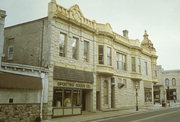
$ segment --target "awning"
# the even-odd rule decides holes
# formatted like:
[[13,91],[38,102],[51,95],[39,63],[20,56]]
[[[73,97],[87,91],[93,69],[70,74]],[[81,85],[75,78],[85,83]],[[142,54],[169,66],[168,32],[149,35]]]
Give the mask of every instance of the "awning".
[[21,89],[34,89],[39,90],[37,89],[42,89],[42,85],[41,78],[39,77],[35,77],[23,75],[21,75],[9,73],[0,72],[0,88],[6,88]]
[[72,81],[83,82],[87,82],[91,83],[94,82],[93,73],[91,72],[78,70],[76,69],[72,69],[63,67],[55,66],[54,68],[54,72],[53,76],[54,80],[59,80]]

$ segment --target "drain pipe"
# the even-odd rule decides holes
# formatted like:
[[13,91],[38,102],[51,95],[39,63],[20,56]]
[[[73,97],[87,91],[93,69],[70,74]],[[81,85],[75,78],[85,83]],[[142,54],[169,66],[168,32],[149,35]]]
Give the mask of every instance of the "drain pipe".
[[42,121],[43,115],[43,111],[42,113],[43,109],[43,105],[44,93],[44,83],[45,85],[44,81],[45,73],[41,73],[42,85],[41,95],[40,104],[40,117]]

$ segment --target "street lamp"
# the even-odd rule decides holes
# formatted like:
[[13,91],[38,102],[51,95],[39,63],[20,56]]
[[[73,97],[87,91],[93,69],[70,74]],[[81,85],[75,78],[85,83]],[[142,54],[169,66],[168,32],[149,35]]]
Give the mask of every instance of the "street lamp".
[[138,111],[138,94],[137,90],[138,88],[138,84],[135,85],[136,91],[136,111]]

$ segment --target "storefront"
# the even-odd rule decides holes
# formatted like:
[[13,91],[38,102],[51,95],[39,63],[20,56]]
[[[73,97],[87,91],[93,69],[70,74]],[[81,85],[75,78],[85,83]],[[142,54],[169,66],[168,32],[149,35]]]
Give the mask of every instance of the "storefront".
[[144,88],[145,96],[145,102],[152,102],[152,89],[150,88]]
[[[92,106],[91,107],[92,97],[92,86],[93,80],[92,73],[83,71],[65,68],[60,67],[56,67],[54,71],[55,71],[54,74],[53,101],[53,107],[52,111],[53,113],[53,117],[68,116],[73,115],[77,115],[82,114],[82,111],[89,111]],[[67,71],[69,75],[64,75]],[[61,75],[59,75],[57,73],[58,71]],[[84,76],[85,73],[86,78],[82,76]],[[88,78],[90,79],[85,79]],[[63,74],[62,73],[63,70]]]
[[56,87],[54,87],[53,94],[53,117],[63,116],[74,115],[82,114],[83,109],[84,110],[86,111],[88,106],[87,103],[90,101],[86,101],[91,98],[85,98],[88,97],[88,92],[91,92],[92,86],[90,83],[83,83],[63,81],[58,81]]
[[167,100],[177,100],[176,91],[176,89],[166,89],[166,96]]
[[145,102],[149,103],[152,102],[152,82],[148,81],[145,81],[144,84],[144,96]]

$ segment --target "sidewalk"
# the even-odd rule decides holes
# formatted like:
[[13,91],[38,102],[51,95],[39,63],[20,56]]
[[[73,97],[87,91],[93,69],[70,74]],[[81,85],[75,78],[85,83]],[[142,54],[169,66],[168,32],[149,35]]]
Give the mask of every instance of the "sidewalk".
[[91,113],[93,112],[88,112],[84,113],[81,115],[74,116],[64,117],[57,118],[49,120],[44,120],[41,122],[81,122],[85,121],[98,119],[103,118],[113,117],[118,116],[128,115],[132,114],[136,114],[142,112],[146,112],[159,110],[171,108],[178,107],[180,107],[180,103],[172,103],[171,102],[170,107],[162,107],[162,105],[160,104],[156,104],[152,106],[148,107],[143,107],[139,109],[139,111],[134,110],[136,109],[120,110],[115,111],[103,112],[99,111],[97,112]]

